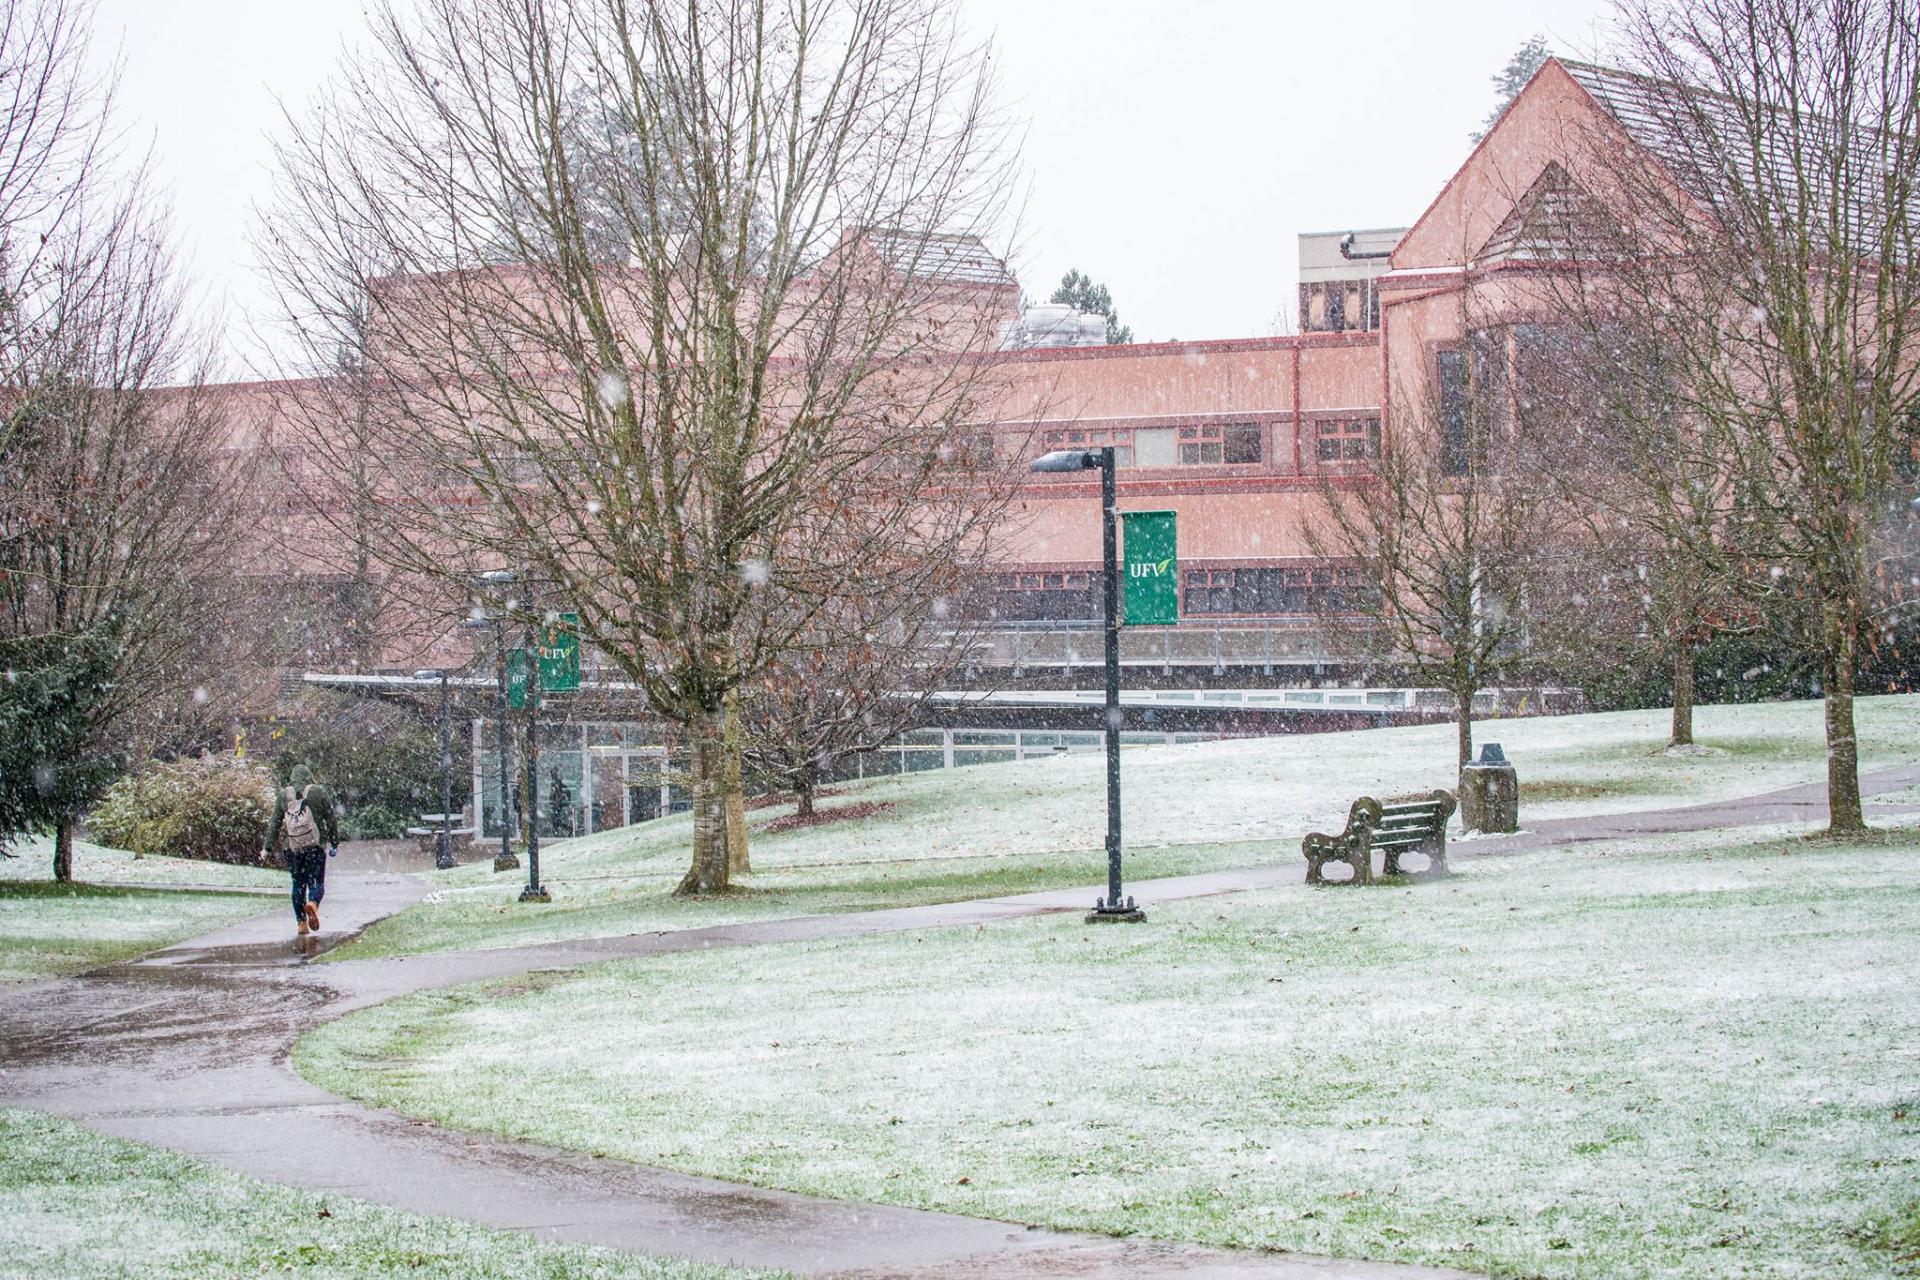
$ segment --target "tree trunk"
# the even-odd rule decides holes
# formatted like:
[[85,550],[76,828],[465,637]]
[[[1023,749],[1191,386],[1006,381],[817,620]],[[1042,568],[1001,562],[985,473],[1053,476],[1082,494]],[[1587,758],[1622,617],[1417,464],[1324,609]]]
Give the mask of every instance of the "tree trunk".
[[1695,651],[1691,640],[1683,638],[1676,642],[1673,666],[1673,697],[1669,747],[1691,746],[1694,742],[1693,721],[1695,671]]
[[1855,636],[1853,627],[1844,622],[1829,624],[1824,693],[1825,731],[1827,750],[1829,805],[1829,835],[1852,836],[1865,832],[1858,772],[1858,752],[1854,716],[1854,682]]
[[817,782],[817,770],[810,765],[796,772],[793,780],[796,799],[796,817],[812,817],[815,812],[815,793]]
[[73,828],[71,822],[62,822],[56,826],[53,863],[53,877],[56,882],[65,883],[72,881]]
[[691,727],[690,791],[693,826],[691,866],[675,892],[684,896],[724,892],[729,886],[725,806],[721,790],[724,751],[722,726],[716,713],[702,713]]
[[751,874],[751,869],[742,780],[744,736],[736,691],[729,691],[723,707],[724,728],[722,734],[723,757],[720,780],[729,876]]
[[1471,762],[1473,753],[1472,705],[1473,690],[1456,690],[1457,753],[1458,757],[1457,764],[1462,767]]

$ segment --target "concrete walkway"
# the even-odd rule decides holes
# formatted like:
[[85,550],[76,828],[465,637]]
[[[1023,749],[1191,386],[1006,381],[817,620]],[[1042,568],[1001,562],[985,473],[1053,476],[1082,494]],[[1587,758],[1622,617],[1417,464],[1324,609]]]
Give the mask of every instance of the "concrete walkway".
[[[478,952],[315,966],[305,961],[427,893],[422,881],[388,872],[333,877],[320,938],[296,942],[282,910],[93,974],[22,988],[0,997],[0,1102],[70,1116],[106,1133],[168,1147],[265,1179],[557,1239],[821,1275],[876,1277],[1278,1277],[1288,1280],[1463,1276],[1451,1271],[1060,1233],[939,1213],[797,1196],[455,1132],[342,1100],[300,1080],[287,1063],[293,1039],[312,1025],[408,992],[614,958],[976,924],[1087,908],[1094,887],[922,907],[811,917]],[[1453,855],[1462,860],[1628,836],[1824,820],[1824,785],[1815,784],[1725,803],[1537,824],[1521,835],[1461,842]],[[1280,886],[1301,886],[1301,867],[1287,864],[1135,883],[1131,891],[1146,904]],[[1920,765],[1863,776],[1863,791],[1873,795],[1920,783]],[[1920,811],[1903,805],[1872,807],[1882,814]]]

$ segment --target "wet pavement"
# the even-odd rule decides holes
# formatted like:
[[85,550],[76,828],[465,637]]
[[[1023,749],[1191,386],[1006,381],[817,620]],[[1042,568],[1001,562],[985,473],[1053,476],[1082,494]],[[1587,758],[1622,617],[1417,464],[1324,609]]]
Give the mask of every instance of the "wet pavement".
[[[792,919],[448,955],[317,965],[308,962],[430,891],[427,880],[353,859],[333,870],[318,938],[296,939],[284,908],[122,965],[0,993],[0,1102],[69,1116],[105,1133],[172,1148],[272,1181],[564,1240],[813,1274],[946,1280],[950,1277],[1279,1277],[1298,1280],[1463,1276],[1460,1272],[1051,1232],[940,1213],[810,1198],[456,1132],[343,1100],[300,1080],[287,1061],[294,1038],[317,1023],[407,992],[610,959],[721,946],[751,946],[990,922],[1087,908],[1093,887],[932,906]],[[1464,860],[1627,836],[1824,820],[1825,786],[1816,784],[1726,803],[1577,820],[1543,821],[1519,835],[1460,842],[1451,855]],[[1135,896],[1155,903],[1302,883],[1300,865],[1285,864],[1136,883]],[[1863,777],[1868,794],[1920,784],[1920,765]],[[1877,814],[1920,812],[1917,805],[1874,805]]]

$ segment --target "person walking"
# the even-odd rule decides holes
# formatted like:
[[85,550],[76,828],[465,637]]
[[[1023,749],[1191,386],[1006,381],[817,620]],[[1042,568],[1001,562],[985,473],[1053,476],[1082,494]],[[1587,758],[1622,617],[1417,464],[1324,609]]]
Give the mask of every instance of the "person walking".
[[279,790],[261,858],[265,862],[271,849],[279,848],[291,875],[291,896],[298,937],[320,929],[318,907],[324,895],[326,859],[337,850],[339,836],[336,812],[331,795],[325,787],[312,781],[311,770],[303,763],[292,768],[288,786]]

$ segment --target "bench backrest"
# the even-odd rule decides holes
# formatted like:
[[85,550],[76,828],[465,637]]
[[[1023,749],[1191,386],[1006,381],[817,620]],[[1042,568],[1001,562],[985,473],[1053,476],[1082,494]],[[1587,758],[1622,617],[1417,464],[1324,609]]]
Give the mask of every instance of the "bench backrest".
[[1380,818],[1372,834],[1372,845],[1377,848],[1407,847],[1428,842],[1441,834],[1452,809],[1437,798],[1382,804]]

